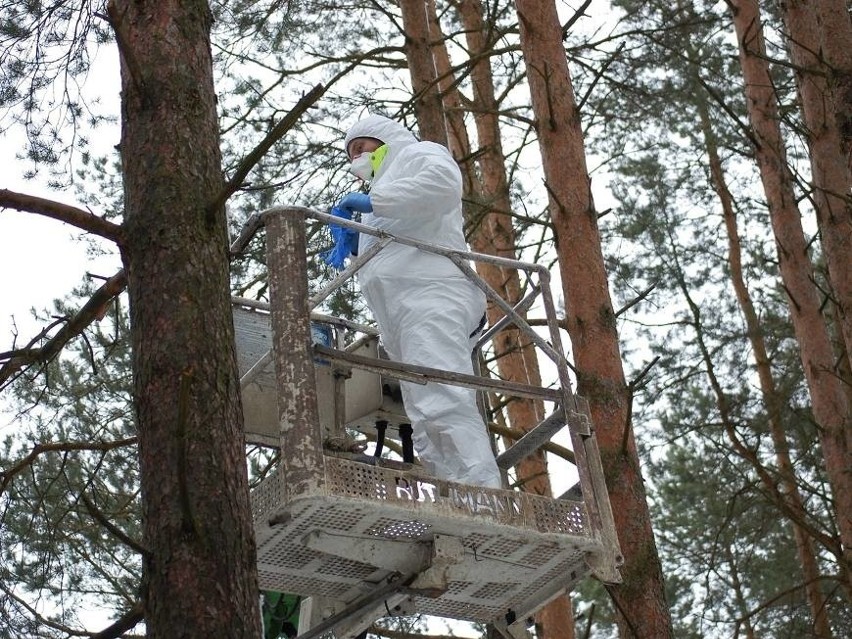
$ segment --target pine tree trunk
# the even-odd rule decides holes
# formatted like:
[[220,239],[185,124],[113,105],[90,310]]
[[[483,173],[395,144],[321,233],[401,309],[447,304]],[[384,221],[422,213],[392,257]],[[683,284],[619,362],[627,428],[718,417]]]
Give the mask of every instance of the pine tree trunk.
[[130,300],[135,398],[137,410],[144,528],[143,603],[148,637],[159,638],[260,637],[255,553],[244,455],[239,388],[229,296],[228,241],[223,207],[207,208],[223,186],[209,31],[213,19],[206,1],[116,1],[109,9],[121,53],[122,99],[121,152],[124,172],[127,245],[124,256]]
[[621,636],[654,639],[672,637],[671,619],[665,598],[662,571],[654,539],[634,438],[630,426],[628,395],[619,350],[614,314],[610,298],[586,164],[583,139],[555,5],[551,0],[516,0],[523,54],[530,86],[558,251],[568,325],[577,371],[579,392],[589,400],[624,560],[624,583],[608,589],[616,603],[617,619]]
[[[478,170],[472,164],[473,151],[464,121],[464,114],[446,46],[436,45],[433,49],[449,134],[449,145],[460,164],[464,177],[466,218],[471,229],[469,240],[473,251],[516,259],[516,238],[510,215],[511,207],[490,64],[487,56],[474,62],[470,73],[473,86],[474,117],[479,143],[477,156]],[[540,386],[541,378],[534,347],[516,328],[507,328],[494,337],[494,346],[497,369],[501,379]],[[573,613],[570,598],[566,595],[551,602],[536,615],[537,635],[540,639],[574,639]],[[487,30],[483,20],[483,9],[479,0],[461,0],[457,5],[471,58],[487,54],[491,47],[485,36]],[[545,496],[553,496],[544,451],[536,451],[516,466],[517,482],[522,490]],[[502,269],[488,264],[476,263],[477,273],[512,305],[521,299],[520,277],[517,271]],[[528,432],[544,418],[543,402],[514,397],[506,407],[510,425],[519,432]],[[442,34],[433,0],[428,0],[429,20],[435,37]],[[488,305],[488,323],[496,322],[503,313],[493,305]]]
[[738,565],[734,553],[729,545],[725,545],[723,552],[730,576],[734,599],[736,601],[742,620],[734,630],[734,637],[739,636],[739,625],[741,624],[744,628],[745,639],[757,639],[749,614],[751,612],[743,586],[739,576]]
[[796,202],[780,129],[776,100],[767,63],[758,6],[755,0],[734,0],[731,6],[740,49],[749,117],[755,136],[755,150],[777,246],[781,276],[788,295],[791,315],[811,398],[814,417],[820,426],[818,430],[835,503],[837,523],[845,556],[839,558],[842,571],[848,578],[852,545],[852,475],[847,444],[850,428],[850,414],[846,396],[836,368],[828,330],[820,309],[820,300],[814,284],[814,274]]
[[[517,240],[512,223],[508,181],[506,176],[493,79],[488,58],[484,57],[474,63],[470,73],[473,86],[474,119],[479,145],[477,152],[478,171],[468,168],[474,176],[476,188],[469,195],[472,215],[470,241],[473,251],[517,260],[516,248]],[[533,344],[516,328],[512,327],[500,332],[494,339],[495,357],[501,378],[537,386],[541,386],[541,377]],[[471,57],[487,53],[490,48],[486,42],[481,3],[477,0],[463,0],[458,6]],[[539,451],[523,461],[517,468],[518,482],[525,491],[552,496],[544,453]],[[522,298],[519,272],[479,263],[477,267],[484,280],[513,305]],[[511,427],[526,432],[545,418],[543,402],[515,397],[506,407]],[[492,305],[488,308],[489,323],[496,322],[503,313]],[[473,152],[467,140],[464,156],[471,156]]]
[[412,81],[414,108],[420,131],[421,139],[447,145],[447,129],[444,121],[441,97],[436,80],[435,66],[430,47],[429,25],[426,0],[401,0],[400,5],[405,36],[405,52]]
[[[728,253],[732,284],[746,323],[749,341],[753,351],[763,402],[766,408],[770,433],[772,438],[777,468],[778,482],[773,481],[767,482],[766,490],[785,505],[780,514],[790,519],[802,573],[804,586],[811,611],[815,638],[829,639],[833,636],[828,622],[826,598],[821,588],[821,580],[813,543],[808,531],[802,524],[807,518],[803,500],[799,491],[782,420],[783,403],[777,389],[759,319],[743,274],[741,245],[731,193],[727,187],[722,165],[706,109],[699,107],[701,111],[701,120],[707,148],[712,185],[720,200],[728,239]],[[747,626],[748,637],[753,635],[751,628]]]
[[812,4],[816,10],[820,39],[820,51],[824,57],[828,73],[827,78],[834,123],[839,130],[841,138],[841,151],[846,156],[848,175],[852,179],[852,18],[847,0],[817,0]]
[[[848,352],[852,347],[852,190],[852,175],[847,157],[852,131],[852,107],[849,101],[852,97],[852,27],[847,9],[839,12],[836,0],[819,0],[813,1],[787,0],[782,3],[784,21],[788,32],[790,57],[797,70],[796,76],[808,144],[814,190],[813,196],[823,251],[829,274],[834,302],[839,307],[840,329]],[[847,448],[852,449],[852,427],[845,440]],[[847,512],[847,516],[852,526],[852,513]]]

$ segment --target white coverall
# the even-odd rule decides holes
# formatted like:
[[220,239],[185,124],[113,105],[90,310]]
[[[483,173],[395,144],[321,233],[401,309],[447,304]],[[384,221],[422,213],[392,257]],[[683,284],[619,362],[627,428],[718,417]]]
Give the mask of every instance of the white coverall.
[[[393,360],[472,375],[471,335],[478,327],[485,310],[486,297],[448,258],[392,242],[359,271],[360,288],[379,326],[386,351]],[[371,184],[370,198],[374,212],[361,214],[362,223],[408,238],[467,252],[462,225],[462,182],[459,168],[446,147],[430,142],[419,142],[402,124],[374,114],[355,124],[345,136],[344,149],[354,137],[373,137],[388,145],[388,151]],[[423,385],[402,381],[401,388],[406,412],[413,426],[413,444],[427,472],[440,479],[493,488],[501,488],[501,480],[484,423],[476,405],[474,390],[433,382]],[[377,240],[372,235],[360,234],[359,255]]]

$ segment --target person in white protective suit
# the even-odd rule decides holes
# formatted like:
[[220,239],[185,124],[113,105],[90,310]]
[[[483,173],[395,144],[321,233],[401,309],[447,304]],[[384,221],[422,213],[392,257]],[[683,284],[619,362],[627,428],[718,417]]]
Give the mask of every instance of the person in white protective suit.
[[[379,326],[385,349],[392,360],[472,375],[472,337],[478,332],[485,309],[486,297],[448,258],[414,248],[391,242],[359,271],[360,288]],[[446,147],[430,142],[420,142],[401,124],[379,115],[372,115],[354,124],[345,137],[344,144],[354,175],[370,183],[369,193],[350,193],[337,204],[337,213],[350,218],[353,211],[361,212],[361,222],[390,233],[457,250],[468,251],[462,228],[462,176],[456,163]],[[443,384],[401,382],[404,407],[413,427],[414,447],[427,472],[438,478],[492,488],[501,488],[501,479],[483,419],[477,408],[474,390]],[[364,253],[377,239],[363,233],[358,242],[358,253]]]

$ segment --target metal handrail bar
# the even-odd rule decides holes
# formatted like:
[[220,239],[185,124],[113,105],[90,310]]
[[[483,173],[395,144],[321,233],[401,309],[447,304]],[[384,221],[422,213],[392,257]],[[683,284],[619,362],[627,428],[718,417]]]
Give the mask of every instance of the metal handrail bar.
[[422,384],[430,382],[446,383],[481,390],[493,390],[511,393],[516,396],[551,401],[559,401],[562,396],[561,390],[541,387],[474,375],[446,371],[429,367],[407,364],[349,353],[321,345],[315,344],[313,348],[315,353],[325,359],[345,362],[356,368],[384,374],[391,377]]
[[[490,326],[487,330],[482,333],[477,342],[475,348],[479,349],[484,344],[490,341],[494,335],[511,323],[511,318],[506,315]],[[538,285],[532,285],[533,290],[512,307],[516,313],[523,313],[529,310],[539,294],[539,289]]]
[[545,281],[549,283],[549,273],[543,266],[508,258],[464,251],[429,244],[402,236],[397,236],[365,224],[324,213],[305,207],[277,207],[269,208],[249,218],[237,239],[232,243],[231,252],[238,253],[246,246],[267,216],[296,212],[319,221],[344,227],[379,238],[379,244],[372,247],[362,256],[358,258],[311,300],[312,308],[314,299],[321,301],[356,273],[370,259],[392,242],[410,246],[448,258],[463,270],[469,279],[506,313],[524,334],[528,337],[556,364],[558,369],[565,368],[565,375],[560,369],[560,383],[570,391],[570,381],[567,375],[567,369],[562,362],[564,358],[561,348],[553,348],[553,341],[558,338],[558,334],[554,335],[552,327],[557,326],[555,322],[555,309],[552,304],[546,311],[548,325],[551,329],[551,343],[546,342],[529,325],[496,291],[485,283],[474,270],[467,265],[466,261],[484,262],[497,266],[525,271],[529,274],[539,273],[539,292],[544,298],[545,292],[541,290]]
[[273,352],[271,348],[263,354],[240,379],[240,384],[243,389],[257,378],[263,370],[273,361]]
[[262,300],[258,300],[236,296],[232,296],[231,299],[232,303],[235,302],[242,306],[245,306],[259,310],[268,311],[270,310],[270,304]]
[[359,255],[345,270],[338,275],[323,289],[309,300],[309,309],[312,310],[333,293],[338,288],[356,273],[376,254],[388,244],[392,242],[392,238],[388,237],[382,239],[377,243],[370,247],[363,255]]
[[[540,282],[549,281],[549,272],[543,266],[508,258],[452,249],[426,243],[402,236],[397,236],[364,224],[323,213],[297,207],[274,207],[265,211],[260,215],[268,215],[282,213],[289,210],[297,210],[314,219],[342,226],[377,237],[381,240],[388,240],[447,257],[463,270],[470,280],[478,287],[513,320],[520,330],[539,346],[546,355],[559,367],[563,357],[561,349],[556,350],[538,335],[520,315],[492,288],[485,283],[476,272],[467,265],[466,261],[484,262],[505,268],[511,268],[539,274]],[[339,280],[337,287],[364,265],[358,260],[335,280]],[[376,254],[388,244],[382,241],[380,247],[376,250]],[[372,258],[374,254],[370,254],[365,260]]]
[[541,265],[503,257],[454,249],[428,244],[403,236],[398,236],[365,224],[324,213],[306,207],[292,206],[275,206],[256,214],[252,214],[243,226],[238,237],[231,244],[230,251],[233,256],[243,251],[259,228],[265,224],[265,217],[295,212],[319,221],[344,227],[380,238],[389,238],[391,241],[421,249],[425,251],[447,256],[454,254],[464,259],[487,263],[510,269],[514,268],[528,272],[546,273],[547,269]]
[[[379,331],[375,327],[336,316],[332,316],[314,311],[310,315],[310,319],[330,324],[341,326],[350,330],[364,333],[372,337],[379,336]],[[268,312],[270,309],[270,304],[264,301],[234,296],[230,299],[237,304]]]
[[481,289],[506,315],[512,318],[514,324],[528,337],[547,355],[558,365],[560,360],[559,354],[540,336],[527,323],[492,287],[482,280],[466,262],[457,256],[451,254],[446,256],[459,267],[477,287]]
[[403,236],[391,234],[386,231],[358,222],[341,218],[302,207],[274,207],[264,211],[259,215],[266,215],[279,214],[293,211],[302,212],[308,217],[331,224],[345,227],[380,238],[388,238],[397,243],[418,248],[425,251],[448,257],[452,254],[464,259],[489,263],[506,268],[515,268],[530,272],[547,272],[546,268],[538,264],[530,263],[504,257],[458,250],[431,244]]
[[360,332],[376,338],[379,334],[378,328],[371,326],[350,320],[317,312],[310,313],[310,318],[317,321],[335,325],[357,332]]

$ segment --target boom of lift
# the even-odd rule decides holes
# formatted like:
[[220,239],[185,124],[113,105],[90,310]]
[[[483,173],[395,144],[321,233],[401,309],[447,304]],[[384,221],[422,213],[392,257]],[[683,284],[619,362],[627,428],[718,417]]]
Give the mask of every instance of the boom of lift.
[[[305,595],[299,637],[353,637],[384,615],[420,613],[491,624],[506,637],[524,637],[526,619],[544,605],[590,575],[609,583],[619,582],[620,553],[593,428],[585,402],[573,393],[563,352],[547,272],[543,267],[503,258],[448,250],[395,236],[334,217],[334,222],[377,237],[379,241],[322,291],[309,299],[306,268],[305,217],[330,222],[330,216],[300,207],[280,207],[253,216],[231,249],[240,253],[260,226],[265,226],[271,304],[236,298],[233,305],[247,441],[281,448],[281,464],[253,490],[252,501],[261,588]],[[451,258],[505,315],[479,338],[474,359],[500,330],[516,326],[551,360],[558,373],[558,388],[540,388],[486,377],[408,366],[381,358],[376,333],[370,327],[311,312],[389,242],[405,243]],[[511,397],[527,397],[553,403],[552,414],[496,459],[503,472],[545,444],[560,428],[569,427],[581,489],[556,500],[524,492],[473,487],[429,477],[418,465],[365,456],[347,448],[346,428],[374,437],[407,421],[395,390],[400,379],[421,383],[451,383]],[[530,293],[512,305],[480,279],[469,266],[471,260],[520,271]],[[542,339],[523,319],[527,310],[538,301],[546,313],[549,336]]]

